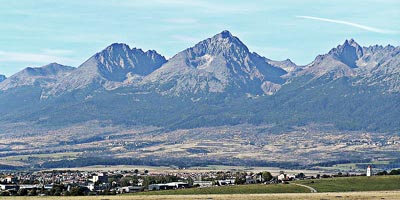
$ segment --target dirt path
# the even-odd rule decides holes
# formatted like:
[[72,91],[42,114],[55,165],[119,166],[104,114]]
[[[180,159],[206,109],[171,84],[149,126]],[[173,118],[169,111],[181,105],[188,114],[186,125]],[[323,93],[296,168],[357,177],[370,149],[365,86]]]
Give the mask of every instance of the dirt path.
[[311,193],[317,193],[317,190],[316,189],[306,185],[294,183],[292,184],[303,187],[310,189]]

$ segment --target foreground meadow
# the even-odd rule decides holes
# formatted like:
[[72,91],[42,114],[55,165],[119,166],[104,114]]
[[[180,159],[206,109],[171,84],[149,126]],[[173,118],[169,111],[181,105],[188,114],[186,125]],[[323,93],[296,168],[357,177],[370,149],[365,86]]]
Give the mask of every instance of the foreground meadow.
[[383,191],[379,192],[348,192],[326,193],[301,193],[279,194],[242,194],[198,195],[141,195],[125,196],[127,195],[119,196],[101,196],[67,197],[7,197],[3,199],[23,200],[27,199],[38,200],[176,200],[174,199],[181,200],[241,200],[245,199],[256,200],[331,200],[335,199],[358,200],[378,200],[376,199],[395,200],[400,199],[400,191]]

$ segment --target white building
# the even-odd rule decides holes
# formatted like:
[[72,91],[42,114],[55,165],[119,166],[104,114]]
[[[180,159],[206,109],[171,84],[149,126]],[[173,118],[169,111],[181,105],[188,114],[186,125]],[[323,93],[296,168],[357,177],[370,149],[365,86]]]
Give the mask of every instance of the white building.
[[223,185],[231,185],[235,184],[235,179],[228,179],[224,180],[218,180],[218,185],[222,186]]
[[368,165],[367,170],[366,176],[371,176],[372,174],[372,169],[371,165]]
[[142,187],[138,186],[125,186],[127,187],[122,187],[118,189],[119,193],[131,193],[138,192],[142,191]]
[[152,184],[148,186],[148,190],[163,190],[174,189],[185,188],[189,188],[189,185],[187,183],[181,182],[170,182],[172,183],[158,184]]

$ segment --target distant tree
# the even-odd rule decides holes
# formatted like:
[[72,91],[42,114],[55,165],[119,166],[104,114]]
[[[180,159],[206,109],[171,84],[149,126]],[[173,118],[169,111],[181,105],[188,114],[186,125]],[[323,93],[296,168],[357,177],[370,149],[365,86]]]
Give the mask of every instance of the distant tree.
[[10,196],[10,193],[7,191],[0,191],[0,196]]
[[320,177],[325,178],[330,178],[330,176],[326,174],[324,174]]
[[28,196],[36,196],[37,194],[37,193],[36,189],[33,189],[28,192]]
[[127,177],[122,178],[120,180],[120,185],[123,187],[131,185],[130,184],[130,179]]
[[70,193],[71,196],[80,196],[84,195],[84,189],[82,187],[76,186],[74,187],[72,187]]
[[388,175],[388,173],[385,169],[385,171],[378,172],[376,175],[380,176],[384,175]]
[[156,183],[156,181],[155,177],[151,176],[147,176],[143,178],[143,185],[146,189],[149,185]]
[[298,173],[296,177],[299,179],[304,179],[305,178],[305,174],[303,173],[299,173],[299,175]]
[[194,182],[194,180],[190,177],[188,177],[187,181],[190,187],[191,186],[192,186]]
[[138,174],[139,172],[138,168],[137,170],[136,168],[134,171],[135,174]]
[[273,177],[271,173],[267,171],[263,171],[265,172],[262,172],[262,177],[264,180],[265,181],[270,181]]
[[109,177],[108,179],[108,183],[111,183],[119,181],[118,180],[118,178],[116,177]]
[[63,194],[65,195],[63,196],[71,196],[71,193],[69,191],[65,191]]
[[26,196],[28,193],[27,189],[23,188],[21,189],[19,189],[17,193],[18,196]]
[[246,182],[246,173],[237,173],[235,179],[235,184],[241,185],[239,184],[245,184]]
[[144,173],[147,174],[149,173],[149,170],[144,170]]
[[400,169],[396,169],[398,170],[394,169],[388,174],[391,175],[400,175]]

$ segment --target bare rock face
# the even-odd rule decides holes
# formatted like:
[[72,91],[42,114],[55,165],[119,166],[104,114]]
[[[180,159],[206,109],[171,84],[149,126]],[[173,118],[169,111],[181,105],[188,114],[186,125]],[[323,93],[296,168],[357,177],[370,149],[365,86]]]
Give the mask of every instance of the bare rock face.
[[317,56],[313,62],[303,68],[305,69],[296,74],[299,75],[311,74],[317,77],[328,75],[334,78],[334,79],[339,78],[346,76],[352,77],[357,75],[357,67],[356,61],[362,57],[363,53],[362,47],[361,47],[352,39],[350,40],[346,40],[343,44],[336,47],[331,50],[326,54]]
[[4,81],[6,78],[6,76],[5,75],[1,75],[0,73],[0,82]]
[[268,59],[266,59],[269,64],[273,66],[279,67],[283,69],[287,72],[290,73],[300,70],[301,68],[298,66],[293,62],[289,59],[288,59],[281,61],[276,61]]
[[108,85],[116,85],[123,82],[133,75],[141,76],[145,76],[157,69],[166,62],[166,59],[155,51],[151,50],[145,52],[137,48],[130,49],[129,45],[116,43],[109,46],[101,52],[97,53],[81,65],[72,73],[58,80],[55,86],[49,91],[49,95],[57,95],[78,89],[82,89],[90,87],[96,88],[100,87],[104,87]]

